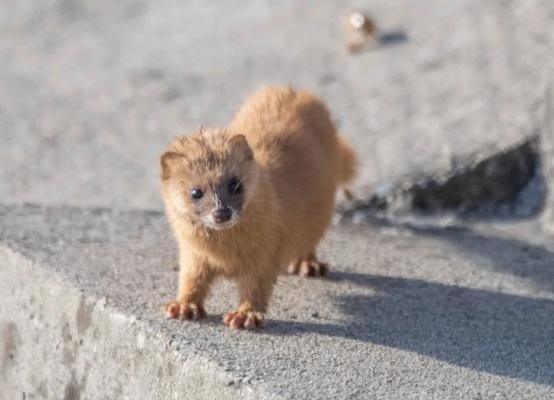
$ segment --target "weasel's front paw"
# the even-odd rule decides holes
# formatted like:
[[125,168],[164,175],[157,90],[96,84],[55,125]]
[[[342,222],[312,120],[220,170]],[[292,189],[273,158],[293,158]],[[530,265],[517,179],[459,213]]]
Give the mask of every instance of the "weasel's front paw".
[[244,312],[240,311],[232,311],[225,314],[225,315],[223,320],[224,324],[229,326],[234,329],[244,329],[251,330],[259,328],[263,325],[265,318],[263,313],[251,311]]
[[315,258],[300,258],[295,261],[290,263],[287,269],[289,274],[297,274],[304,277],[312,277],[323,276],[327,274],[328,270],[328,264],[321,262]]
[[166,318],[173,319],[189,320],[187,319],[197,320],[203,318],[206,314],[202,306],[192,302],[187,302],[169,301],[165,306],[165,310]]

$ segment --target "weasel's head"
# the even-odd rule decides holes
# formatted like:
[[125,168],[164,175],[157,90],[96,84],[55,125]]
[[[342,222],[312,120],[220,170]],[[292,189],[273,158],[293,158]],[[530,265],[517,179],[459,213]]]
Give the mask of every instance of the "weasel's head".
[[230,228],[236,224],[252,198],[258,182],[258,167],[252,150],[243,135],[235,134],[222,129],[205,129],[192,135],[177,138],[160,159],[161,167],[162,192],[166,207],[193,225],[219,230]]

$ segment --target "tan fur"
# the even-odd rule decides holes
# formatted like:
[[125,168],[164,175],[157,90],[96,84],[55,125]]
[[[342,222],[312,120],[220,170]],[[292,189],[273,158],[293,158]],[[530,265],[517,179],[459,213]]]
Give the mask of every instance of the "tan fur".
[[[324,273],[326,267],[317,261],[315,250],[330,222],[334,209],[336,188],[350,182],[355,175],[356,157],[350,146],[338,136],[325,105],[310,93],[282,87],[265,87],[248,99],[226,129],[207,129],[187,137],[178,138],[162,156],[162,191],[169,220],[178,241],[180,252],[180,273],[177,299],[166,306],[168,317],[197,318],[203,315],[203,302],[213,279],[220,275],[236,280],[239,288],[239,308],[225,316],[225,323],[235,328],[254,328],[261,325],[279,271],[289,263],[291,271],[309,275]],[[219,230],[211,229],[200,223],[196,215],[207,213],[212,204],[207,201],[205,208],[193,205],[187,195],[191,189],[189,182],[198,182],[207,186],[230,174],[239,176],[244,184],[244,207],[237,223],[228,229]],[[190,210],[196,207],[194,216]]]

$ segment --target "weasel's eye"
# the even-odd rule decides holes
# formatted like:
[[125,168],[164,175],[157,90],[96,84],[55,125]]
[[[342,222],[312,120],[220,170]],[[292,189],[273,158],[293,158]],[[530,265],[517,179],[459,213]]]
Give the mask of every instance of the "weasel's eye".
[[228,188],[230,193],[233,194],[237,194],[241,193],[243,188],[241,182],[236,178],[232,178],[229,183]]
[[193,200],[197,200],[201,199],[204,195],[204,193],[201,189],[197,188],[193,188],[190,194],[190,195]]

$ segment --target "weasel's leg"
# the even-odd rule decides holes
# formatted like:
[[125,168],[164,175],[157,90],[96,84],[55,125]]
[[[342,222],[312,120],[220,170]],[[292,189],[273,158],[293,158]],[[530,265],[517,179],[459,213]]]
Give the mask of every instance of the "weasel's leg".
[[264,274],[260,274],[253,276],[249,274],[238,279],[240,300],[240,304],[238,308],[225,314],[223,322],[232,328],[237,329],[253,329],[261,327],[263,325],[269,299],[272,293],[274,284],[276,283],[277,274],[270,272]]
[[185,262],[181,264],[179,275],[179,286],[176,300],[168,302],[165,306],[166,317],[172,319],[180,319],[184,320],[191,319],[198,320],[206,315],[203,304],[215,275],[207,264],[194,264]]
[[322,262],[318,260],[315,254],[315,250],[305,257],[301,257],[294,261],[290,263],[287,269],[288,273],[293,274],[298,274],[304,277],[312,277],[323,276],[327,274],[329,268],[327,264]]

